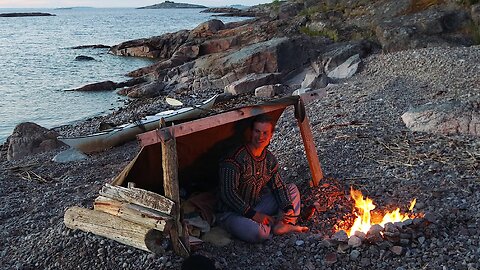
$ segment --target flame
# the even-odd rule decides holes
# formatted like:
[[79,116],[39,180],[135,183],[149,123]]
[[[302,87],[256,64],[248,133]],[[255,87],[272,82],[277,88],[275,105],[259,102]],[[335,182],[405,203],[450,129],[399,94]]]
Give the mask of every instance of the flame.
[[[357,217],[354,222],[351,228],[347,232],[348,236],[353,235],[357,230],[366,234],[373,225],[378,224],[383,227],[386,223],[391,222],[399,222],[404,221],[410,218],[414,218],[415,216],[413,213],[409,214],[404,214],[400,213],[400,208],[396,208],[394,211],[388,212],[382,217],[380,222],[376,223],[372,222],[372,215],[371,211],[377,207],[373,203],[373,202],[369,197],[364,198],[363,194],[359,190],[355,190],[351,186],[350,193],[355,202],[355,207],[358,213]],[[415,205],[417,199],[413,199],[410,203],[409,210],[411,212]]]

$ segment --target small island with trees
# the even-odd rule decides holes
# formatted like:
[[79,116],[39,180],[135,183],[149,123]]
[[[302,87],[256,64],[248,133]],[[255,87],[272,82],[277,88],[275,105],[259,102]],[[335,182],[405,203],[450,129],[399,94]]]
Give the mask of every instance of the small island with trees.
[[183,3],[176,3],[172,1],[165,1],[165,2],[148,6],[137,8],[140,9],[168,9],[187,8],[208,8],[205,6],[193,4]]

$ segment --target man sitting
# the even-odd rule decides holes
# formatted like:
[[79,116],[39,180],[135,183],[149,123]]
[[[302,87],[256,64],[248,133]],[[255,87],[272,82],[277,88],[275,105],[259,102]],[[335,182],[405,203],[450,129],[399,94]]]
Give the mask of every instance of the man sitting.
[[278,164],[274,155],[267,149],[274,131],[274,125],[272,119],[266,115],[259,115],[252,121],[250,141],[226,156],[219,165],[219,208],[221,212],[218,217],[220,224],[233,235],[244,241],[255,243],[268,239],[271,231],[277,235],[293,232],[303,232],[308,231],[308,227],[296,226],[295,224],[300,213],[300,194],[295,184],[284,184],[278,171]]

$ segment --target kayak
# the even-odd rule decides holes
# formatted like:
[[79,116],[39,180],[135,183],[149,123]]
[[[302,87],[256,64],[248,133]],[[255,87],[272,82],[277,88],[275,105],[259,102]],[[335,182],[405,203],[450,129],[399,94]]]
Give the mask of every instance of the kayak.
[[73,148],[85,153],[105,150],[121,144],[135,139],[136,135],[159,128],[161,119],[168,123],[169,122],[187,120],[197,118],[209,111],[213,106],[217,97],[217,94],[201,104],[187,107],[176,110],[170,110],[161,112],[151,116],[147,116],[133,123],[124,124],[104,131],[89,135],[72,137],[65,137],[59,136],[57,139]]

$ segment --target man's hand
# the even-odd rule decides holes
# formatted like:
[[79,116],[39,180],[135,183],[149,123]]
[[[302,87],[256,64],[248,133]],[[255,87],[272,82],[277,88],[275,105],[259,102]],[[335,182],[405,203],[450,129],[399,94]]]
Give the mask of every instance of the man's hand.
[[253,217],[252,216],[252,220],[256,221],[258,223],[265,225],[273,224],[274,223],[274,219],[273,217],[257,211]]

